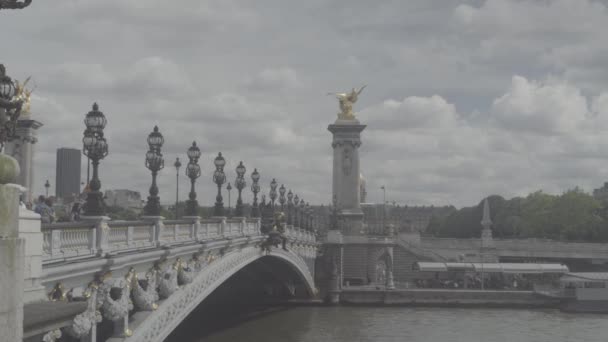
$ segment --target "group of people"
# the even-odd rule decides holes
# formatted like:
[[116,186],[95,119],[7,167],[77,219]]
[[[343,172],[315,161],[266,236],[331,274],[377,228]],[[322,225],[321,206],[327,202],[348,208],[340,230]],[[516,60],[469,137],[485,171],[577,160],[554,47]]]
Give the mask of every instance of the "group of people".
[[52,223],[57,221],[55,210],[53,208],[53,202],[51,198],[46,198],[42,195],[40,195],[36,203],[34,208],[34,212],[40,214],[42,223]]
[[[33,208],[33,211],[39,214],[41,218],[42,223],[52,223],[56,222],[60,220],[57,216],[56,212],[53,206],[53,201],[50,197],[46,197],[41,194],[38,199]],[[70,212],[68,216],[68,221],[79,221],[81,213],[81,206],[79,202],[75,202],[72,206]]]

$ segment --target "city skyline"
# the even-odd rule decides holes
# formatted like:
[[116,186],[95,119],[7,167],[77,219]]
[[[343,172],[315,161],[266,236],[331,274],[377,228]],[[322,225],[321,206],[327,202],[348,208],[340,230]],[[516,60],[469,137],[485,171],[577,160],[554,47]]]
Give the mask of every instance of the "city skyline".
[[[490,0],[486,1],[413,1],[376,7],[366,2],[350,2],[345,7],[318,1],[299,3],[289,10],[283,2],[269,1],[252,6],[235,1],[183,2],[177,7],[161,0],[143,9],[128,1],[40,3],[2,18],[8,28],[26,19],[31,22],[16,35],[3,37],[10,47],[4,55],[13,77],[23,79],[32,74],[37,86],[32,99],[33,117],[44,123],[37,146],[35,193],[44,193],[43,182],[52,176],[54,149],[60,146],[81,147],[82,118],[96,100],[108,119],[107,133],[110,154],[100,165],[102,189],[132,188],[146,195],[150,177],[143,164],[148,131],[157,123],[167,142],[162,151],[167,162],[183,157],[193,139],[200,145],[202,176],[196,184],[202,206],[213,203],[212,160],[219,150],[226,156],[228,181],[234,181],[234,169],[241,159],[249,171],[259,169],[263,190],[273,177],[312,203],[332,203],[325,190],[331,182],[331,146],[327,125],[336,119],[336,101],[324,94],[369,84],[355,108],[362,123],[367,124],[361,148],[362,170],[367,179],[369,202],[382,201],[381,185],[386,184],[388,199],[407,204],[468,206],[489,195],[522,196],[539,189],[556,194],[579,185],[589,193],[608,179],[605,131],[608,113],[608,85],[602,63],[604,34],[608,21],[605,1],[520,1]],[[168,166],[158,175],[162,203],[174,202],[174,169]],[[98,49],[120,49],[121,54],[98,54]],[[292,13],[289,24],[275,13]],[[187,189],[187,178],[182,176],[180,189]],[[312,53],[324,49],[323,57]],[[245,190],[245,202],[252,196]]]

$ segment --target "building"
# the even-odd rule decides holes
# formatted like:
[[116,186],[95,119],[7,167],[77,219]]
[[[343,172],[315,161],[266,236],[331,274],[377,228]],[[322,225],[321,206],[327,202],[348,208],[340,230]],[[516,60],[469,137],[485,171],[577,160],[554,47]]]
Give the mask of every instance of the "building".
[[593,197],[599,201],[604,203],[608,203],[608,182],[605,182],[603,186],[603,187],[596,189],[593,190]]
[[55,184],[56,192],[56,197],[61,199],[70,198],[75,195],[80,194],[81,164],[81,152],[79,149],[65,148],[60,148],[57,150],[56,169],[56,180]]
[[107,206],[111,206],[123,208],[127,209],[140,210],[143,208],[143,204],[140,192],[126,189],[117,189],[115,190],[107,190],[105,193],[105,202]]

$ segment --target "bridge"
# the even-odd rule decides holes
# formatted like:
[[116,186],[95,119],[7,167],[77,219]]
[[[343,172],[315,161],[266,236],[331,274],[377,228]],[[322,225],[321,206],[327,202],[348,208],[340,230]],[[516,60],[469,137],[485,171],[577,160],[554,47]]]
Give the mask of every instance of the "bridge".
[[[259,286],[268,294],[286,294],[291,298],[311,298],[317,293],[314,282],[314,263],[317,252],[316,238],[312,231],[286,224],[284,235],[287,239],[286,250],[280,246],[261,249],[267,238],[262,232],[262,218],[235,218],[217,217],[206,219],[194,217],[177,220],[165,220],[159,217],[135,221],[114,222],[104,218],[73,223],[48,224],[40,228],[39,216],[21,209],[20,228],[26,244],[25,304],[25,341],[40,341],[42,337],[64,335],[88,341],[162,341],[202,302],[215,290],[239,272],[252,275],[250,284]],[[103,321],[111,321],[113,326],[109,331],[96,328]],[[39,302],[47,296],[53,304]],[[73,310],[69,310],[69,304],[79,304]]]

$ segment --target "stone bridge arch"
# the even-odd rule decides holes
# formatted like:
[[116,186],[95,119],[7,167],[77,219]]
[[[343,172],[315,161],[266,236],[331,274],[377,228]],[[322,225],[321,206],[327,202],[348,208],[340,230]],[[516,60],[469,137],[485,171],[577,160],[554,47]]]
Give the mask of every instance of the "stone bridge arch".
[[304,259],[296,252],[274,249],[270,252],[263,252],[257,247],[251,246],[239,250],[235,250],[226,254],[221,258],[206,266],[196,275],[191,283],[182,287],[163,302],[157,310],[148,313],[138,325],[132,324],[133,335],[124,339],[111,339],[111,341],[140,342],[161,342],[196,308],[215,290],[236,273],[258,259],[269,256],[281,260],[294,271],[301,279],[309,296],[313,296],[317,291],[314,285],[313,277]]

